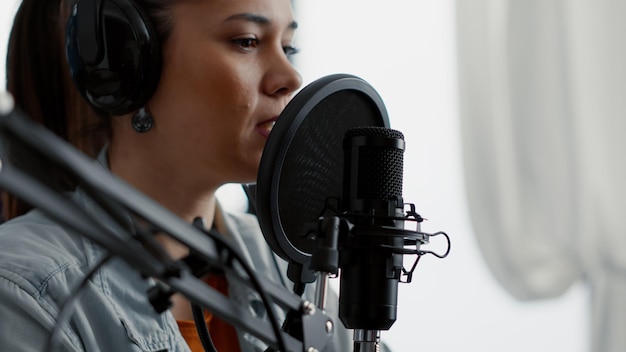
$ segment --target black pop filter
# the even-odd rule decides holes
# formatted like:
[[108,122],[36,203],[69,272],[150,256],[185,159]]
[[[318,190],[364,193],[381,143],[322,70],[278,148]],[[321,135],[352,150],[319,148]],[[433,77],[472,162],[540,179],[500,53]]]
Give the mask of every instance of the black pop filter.
[[315,247],[314,237],[318,221],[324,210],[328,199],[342,197],[343,158],[342,142],[346,131],[352,128],[370,126],[389,127],[388,114],[381,98],[373,87],[359,77],[345,74],[335,74],[318,79],[301,90],[284,109],[269,136],[262,156],[256,186],[256,211],[263,234],[273,251],[290,263],[307,267]]

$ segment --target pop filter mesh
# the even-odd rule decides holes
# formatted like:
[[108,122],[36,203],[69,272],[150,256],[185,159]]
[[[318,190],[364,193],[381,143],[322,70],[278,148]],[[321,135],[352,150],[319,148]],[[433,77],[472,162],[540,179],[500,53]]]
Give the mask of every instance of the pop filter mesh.
[[345,133],[351,128],[366,126],[379,126],[382,120],[380,110],[368,96],[357,90],[342,90],[328,96],[313,108],[308,116],[299,127],[286,154],[280,177],[278,196],[278,204],[281,223],[285,234],[296,247],[305,252],[310,253],[315,249],[310,230],[315,228],[318,218],[324,210],[327,198],[332,197],[339,199],[342,195],[343,163],[343,152],[342,145]]

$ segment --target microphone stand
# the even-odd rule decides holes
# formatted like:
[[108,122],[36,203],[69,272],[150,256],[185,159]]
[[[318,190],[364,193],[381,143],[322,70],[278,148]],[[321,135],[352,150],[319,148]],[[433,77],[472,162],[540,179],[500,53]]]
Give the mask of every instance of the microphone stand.
[[[310,268],[318,272],[318,285],[316,289],[316,302],[318,306],[323,308],[325,304],[328,281],[331,276],[335,277],[338,275],[339,263],[339,256],[338,243],[341,231],[349,230],[352,225],[348,221],[338,216],[320,217],[316,247],[311,257]],[[379,352],[380,330],[357,329],[353,329],[354,352]]]
[[[353,235],[354,225],[350,219],[355,214],[341,213],[334,214],[327,214],[319,218],[316,240],[316,246],[311,256],[310,269],[318,272],[318,286],[316,292],[317,305],[323,307],[325,303],[327,284],[329,277],[337,277],[340,266],[339,257],[349,252],[353,248],[345,243],[346,236]],[[398,282],[410,283],[415,269],[422,255],[431,254],[439,258],[445,258],[450,252],[450,237],[444,232],[438,232],[431,234],[422,232],[420,224],[424,219],[416,212],[414,204],[409,204],[404,217],[386,217],[396,221],[407,221],[416,223],[416,230],[412,230],[389,227],[381,227],[387,236],[401,238],[402,245],[396,246],[382,246],[385,250],[398,255],[417,255],[417,259],[409,270],[402,267],[402,274],[405,278],[405,282],[398,278]],[[353,331],[354,352],[379,352],[381,330],[371,329],[360,322],[351,327]],[[440,254],[432,251],[420,249],[421,244],[428,244],[430,237],[443,235],[447,242],[447,248],[445,252]],[[372,235],[362,231],[355,235]],[[331,205],[325,209],[335,209]],[[340,242],[345,244],[339,247]],[[362,294],[369,295],[368,291]]]
[[[296,325],[289,328],[302,338],[298,339],[283,331],[272,330],[267,322],[255,318],[242,307],[195,277],[190,269],[179,261],[173,261],[154,251],[134,237],[133,229],[128,229],[120,214],[127,213],[138,215],[153,229],[171,236],[187,246],[195,253],[211,264],[222,263],[217,248],[226,245],[210,237],[211,233],[198,229],[179,218],[115,176],[95,165],[93,161],[43,127],[31,121],[21,111],[14,109],[12,97],[5,93],[0,95],[0,134],[4,143],[17,143],[22,150],[27,150],[36,157],[61,167],[80,181],[83,188],[115,222],[102,223],[101,219],[92,216],[68,198],[36,178],[37,176],[21,170],[8,160],[0,159],[0,187],[47,213],[50,217],[100,245],[126,262],[147,277],[152,277],[173,291],[180,292],[192,301],[198,303],[237,328],[244,330],[268,344],[271,348],[289,351],[321,351],[332,335],[333,321],[320,309],[314,309],[311,303],[266,280],[258,280],[251,271],[239,278],[249,285],[257,288],[260,295],[283,308],[300,315]],[[237,272],[235,268],[227,267],[223,269]],[[127,236],[120,240],[120,234]]]

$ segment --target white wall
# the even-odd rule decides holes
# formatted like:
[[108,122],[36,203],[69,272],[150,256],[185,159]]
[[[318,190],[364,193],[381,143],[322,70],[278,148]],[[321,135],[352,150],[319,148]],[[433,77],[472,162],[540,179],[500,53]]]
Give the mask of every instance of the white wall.
[[463,170],[457,109],[453,0],[318,0],[296,2],[300,27],[297,40],[301,50],[296,62],[307,82],[328,74],[342,72],[355,74],[369,81],[381,95],[389,112],[392,127],[403,132],[407,145],[405,155],[404,199],[417,205],[418,212],[428,219],[421,228],[428,232],[445,231],[452,237],[452,253],[445,260],[426,255],[417,267],[413,284],[401,284],[398,319],[390,331],[383,332],[382,338],[398,352],[429,351],[473,351],[506,352],[588,351],[586,289],[576,286],[566,296],[556,300],[528,303],[517,302],[498,286],[482,260],[474,239],[466,204],[462,174]]
[[6,90],[6,63],[5,63],[7,52],[7,43],[10,32],[12,21],[18,6],[19,6],[20,0],[2,0],[0,3],[0,90]]
[[[300,26],[297,43],[301,50],[296,62],[307,84],[324,75],[341,72],[355,74],[367,80],[378,90],[388,109],[392,127],[404,132],[406,141],[404,191],[405,201],[415,203],[420,214],[428,219],[421,228],[429,232],[444,230],[452,237],[452,252],[448,258],[440,260],[430,256],[424,257],[417,268],[413,283],[400,285],[398,320],[390,331],[383,332],[382,337],[396,352],[431,351],[541,352],[554,351],[582,352],[587,350],[588,339],[585,289],[576,286],[566,296],[556,300],[531,303],[516,302],[496,284],[484,264],[474,240],[464,196],[459,129],[456,101],[453,0],[397,0],[393,1],[351,0],[296,1]],[[1,0],[0,5],[0,76],[4,88],[6,43],[17,0]]]

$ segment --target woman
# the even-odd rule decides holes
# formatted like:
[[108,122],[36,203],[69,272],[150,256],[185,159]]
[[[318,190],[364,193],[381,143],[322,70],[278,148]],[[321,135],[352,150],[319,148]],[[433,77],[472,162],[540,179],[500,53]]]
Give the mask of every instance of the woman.
[[[154,80],[154,87],[142,87],[139,95],[131,94],[131,103],[104,105],[98,97],[117,94],[125,85],[110,85],[114,75],[96,70],[97,78],[105,81],[103,86],[93,88],[92,78],[83,75],[83,69],[105,53],[123,51],[126,41],[118,44],[114,39],[109,47],[69,41],[69,59],[77,86],[99,114],[107,116],[111,137],[107,147],[97,156],[100,164],[186,221],[201,217],[207,227],[213,227],[239,244],[256,270],[267,279],[279,282],[283,279],[274,256],[264,242],[255,218],[246,214],[229,214],[220,209],[215,197],[216,188],[231,182],[254,181],[264,145],[273,124],[293,93],[301,85],[301,78],[289,62],[296,25],[289,0],[139,0],[102,1],[108,9],[135,9],[145,16],[158,41],[158,55],[153,56],[156,75],[142,75],[140,82]],[[73,288],[105,253],[103,249],[76,233],[56,224],[44,214],[36,210],[8,222],[0,228],[0,304],[0,348],[4,351],[30,351],[42,349],[63,305]],[[148,301],[145,293],[155,285],[119,259],[113,259],[92,277],[76,307],[70,323],[61,327],[60,343],[63,350],[144,351],[185,351],[198,348],[197,336],[188,328],[192,317],[189,303],[182,295],[174,294],[172,308],[163,314],[157,314]],[[219,351],[259,351],[264,345],[247,334],[214,319],[208,313],[213,339]],[[254,308],[256,297],[218,273],[208,278],[210,283],[237,301]],[[190,250],[164,234],[155,237],[172,258],[183,258]],[[327,351],[350,350],[344,332],[337,332]],[[75,14],[70,21],[68,37],[76,30],[90,30],[80,18],[90,18],[89,12],[81,17]],[[79,189],[71,196],[80,205],[99,215],[83,192]],[[115,36],[107,31],[98,38]],[[22,8],[36,0],[24,0]],[[112,86],[117,87],[107,93],[101,93]]]

